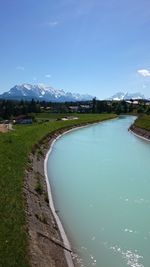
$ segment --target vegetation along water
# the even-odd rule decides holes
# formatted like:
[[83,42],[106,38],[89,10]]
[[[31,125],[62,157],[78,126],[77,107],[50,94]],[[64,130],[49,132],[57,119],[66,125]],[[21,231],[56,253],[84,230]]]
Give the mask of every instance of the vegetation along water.
[[150,143],[135,136],[128,131],[129,126],[135,121],[135,116],[123,116],[117,119],[94,125],[69,133],[58,139],[54,146],[48,162],[48,171],[52,187],[53,195],[57,211],[64,225],[68,236],[72,243],[73,249],[76,259],[80,266],[117,267],[149,267],[150,262],[149,255],[150,229],[150,196],[149,192],[150,184],[150,166],[149,162],[150,154]]

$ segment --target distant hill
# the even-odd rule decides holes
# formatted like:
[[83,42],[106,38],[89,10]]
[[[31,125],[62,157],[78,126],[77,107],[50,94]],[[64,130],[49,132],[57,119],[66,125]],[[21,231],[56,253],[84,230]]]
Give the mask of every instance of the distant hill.
[[84,101],[93,99],[93,96],[87,94],[83,95],[76,93],[66,92],[63,90],[54,89],[53,87],[47,86],[41,84],[35,85],[27,84],[23,84],[21,85],[16,85],[13,87],[7,92],[5,92],[2,94],[0,96],[1,99],[12,99],[21,100],[19,99],[29,100],[33,99],[43,101],[43,100],[47,101],[56,102],[61,102],[74,101],[72,102],[79,101]]
[[134,99],[132,100],[137,99],[145,99],[145,96],[139,92],[135,93],[130,93],[126,92],[128,93],[121,92],[117,92],[117,93],[110,97],[109,100],[119,100],[117,101],[122,100],[127,100]]

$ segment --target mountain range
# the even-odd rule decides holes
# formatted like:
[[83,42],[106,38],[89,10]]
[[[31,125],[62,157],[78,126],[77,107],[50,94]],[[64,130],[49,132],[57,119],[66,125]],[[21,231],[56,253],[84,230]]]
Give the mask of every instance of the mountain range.
[[[90,95],[86,94],[83,95],[78,93],[65,92],[65,91],[61,89],[62,90],[54,89],[53,87],[40,84],[36,85],[26,84],[25,83],[20,85],[16,85],[13,87],[8,91],[0,95],[0,99],[14,99],[19,100],[23,99],[25,100],[29,100],[33,99],[42,101],[61,102],[68,102],[73,101],[71,102],[82,101],[86,101],[91,100],[95,97]],[[118,92],[109,98],[106,99],[109,100],[116,100],[120,101],[120,100],[141,99],[145,99],[145,96],[139,92],[135,93],[130,93],[126,92],[126,93],[122,92]]]
[[61,89],[62,90],[55,89],[52,87],[41,84],[35,85],[27,84],[23,84],[21,85],[16,85],[13,87],[7,92],[5,92],[2,94],[0,96],[1,99],[12,99],[21,100],[19,99],[29,100],[33,99],[43,101],[43,100],[47,101],[56,102],[65,102],[74,101],[72,102],[79,101],[84,101],[93,99],[93,96],[91,96],[87,94],[82,95],[77,93],[65,92],[65,91]]
[[134,99],[132,100],[137,99],[135,100],[141,99],[145,99],[145,96],[139,92],[135,93],[131,93],[125,92],[127,93],[121,92],[119,92],[115,94],[111,97],[107,99],[110,100],[118,100],[118,101],[123,100],[127,100]]

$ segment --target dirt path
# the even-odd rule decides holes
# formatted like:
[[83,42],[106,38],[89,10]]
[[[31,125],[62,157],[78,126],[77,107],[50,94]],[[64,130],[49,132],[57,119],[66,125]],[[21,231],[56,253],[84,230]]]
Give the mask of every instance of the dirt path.
[[12,130],[12,124],[0,124],[0,132],[5,133],[9,131],[10,130]]

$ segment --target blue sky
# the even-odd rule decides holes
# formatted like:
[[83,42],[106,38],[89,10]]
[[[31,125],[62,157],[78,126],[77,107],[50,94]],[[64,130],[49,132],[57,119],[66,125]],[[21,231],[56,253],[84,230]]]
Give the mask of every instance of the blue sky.
[[150,0],[144,0],[77,0],[6,0],[0,2],[0,92],[9,90],[13,85],[23,83],[33,83],[31,84],[43,83],[67,91],[91,94],[100,98],[108,97],[119,91],[140,92],[150,97]]

